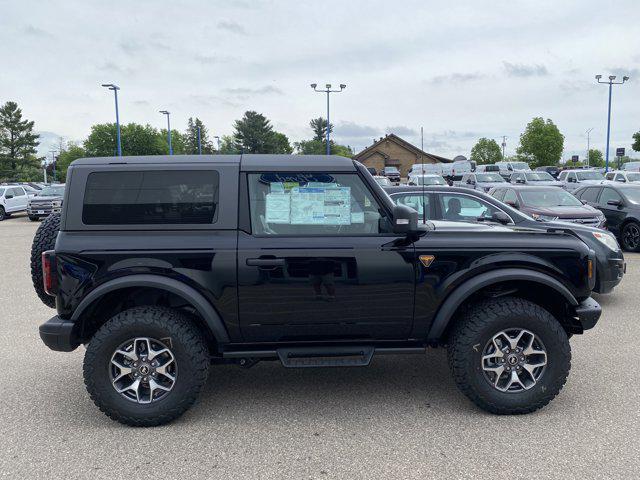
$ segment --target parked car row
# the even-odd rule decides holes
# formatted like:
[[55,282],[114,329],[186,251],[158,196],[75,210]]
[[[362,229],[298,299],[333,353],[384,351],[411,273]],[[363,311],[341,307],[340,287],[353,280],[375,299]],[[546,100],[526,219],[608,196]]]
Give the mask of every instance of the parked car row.
[[47,216],[53,213],[60,212],[64,194],[65,184],[55,184],[47,186],[43,185],[39,190],[32,184],[19,184],[6,184],[0,186],[0,221],[15,213],[27,212],[30,220],[34,221]]

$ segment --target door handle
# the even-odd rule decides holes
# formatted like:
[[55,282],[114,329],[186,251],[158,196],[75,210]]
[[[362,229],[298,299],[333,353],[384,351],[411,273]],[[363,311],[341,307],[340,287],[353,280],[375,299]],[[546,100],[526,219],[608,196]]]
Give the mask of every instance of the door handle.
[[269,267],[285,267],[285,258],[250,258],[246,260],[246,266]]

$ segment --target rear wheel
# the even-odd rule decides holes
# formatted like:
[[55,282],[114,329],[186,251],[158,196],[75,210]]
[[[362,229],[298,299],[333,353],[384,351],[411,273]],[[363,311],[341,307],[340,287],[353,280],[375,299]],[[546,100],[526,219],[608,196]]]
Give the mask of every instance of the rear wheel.
[[91,398],[101,411],[116,421],[132,426],[154,426],[167,423],[178,417],[192,405],[206,382],[210,360],[208,349],[200,331],[179,311],[163,307],[149,306],[132,308],[118,314],[105,323],[90,341],[84,359],[84,381]]
[[636,252],[640,251],[640,224],[634,221],[631,221],[624,226],[622,230],[621,240],[622,246],[625,250],[629,251]]
[[30,261],[32,282],[36,293],[43,303],[51,308],[55,308],[55,298],[47,294],[44,290],[41,253],[45,251],[54,249],[57,236],[60,226],[60,213],[49,215],[40,225],[37,230],[32,243],[31,256]]
[[521,414],[533,412],[549,403],[562,389],[570,369],[571,352],[567,335],[558,321],[542,307],[523,299],[506,297],[484,301],[470,308],[456,326],[452,336],[448,353],[450,366],[456,383],[463,393],[481,408],[495,414]]
[[4,207],[0,206],[0,221],[4,220],[7,216],[6,212],[4,208]]

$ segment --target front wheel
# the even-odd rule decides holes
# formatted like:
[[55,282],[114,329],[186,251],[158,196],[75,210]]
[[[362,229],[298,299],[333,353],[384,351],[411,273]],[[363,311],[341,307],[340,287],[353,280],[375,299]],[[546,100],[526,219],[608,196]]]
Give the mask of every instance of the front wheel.
[[548,404],[560,391],[565,383],[570,369],[571,352],[567,334],[557,320],[548,312],[537,304],[518,298],[506,297],[484,301],[470,308],[459,321],[452,335],[448,353],[449,363],[455,380],[460,390],[479,407],[494,414],[521,414],[533,412]]
[[636,252],[640,251],[640,224],[634,221],[631,221],[624,226],[622,230],[621,239],[622,246],[625,250],[629,251]]
[[29,215],[28,217],[30,221],[38,221],[39,219],[39,217],[37,216]]
[[4,208],[5,207],[0,206],[0,221],[3,221],[7,216],[6,212]]
[[180,416],[193,404],[206,381],[210,360],[209,352],[203,337],[196,327],[180,312],[164,307],[149,306],[131,308],[116,315],[105,323],[90,341],[85,356],[83,369],[85,385],[92,399],[101,411],[114,420],[132,426],[155,426],[167,423]]

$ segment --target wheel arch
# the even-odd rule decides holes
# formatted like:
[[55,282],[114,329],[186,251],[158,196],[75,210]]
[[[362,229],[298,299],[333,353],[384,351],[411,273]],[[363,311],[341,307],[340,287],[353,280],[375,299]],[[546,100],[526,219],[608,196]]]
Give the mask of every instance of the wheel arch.
[[90,292],[80,303],[71,316],[71,320],[80,324],[82,338],[86,339],[92,335],[91,329],[87,330],[86,322],[87,318],[105,298],[127,292],[143,290],[150,291],[159,291],[180,299],[192,307],[205,325],[202,325],[218,344],[229,343],[229,336],[221,317],[208,300],[194,288],[177,280],[157,275],[141,274],[139,275],[132,275],[115,279],[102,284]]
[[[429,329],[427,339],[429,343],[440,343],[455,322],[458,313],[469,301],[480,295],[489,291],[492,287],[505,288],[507,292],[514,291],[522,293],[518,296],[531,299],[539,298],[537,303],[548,309],[557,316],[559,321],[563,321],[562,315],[565,310],[564,305],[577,306],[579,302],[567,287],[558,280],[545,273],[524,268],[506,268],[483,273],[469,279],[454,289],[446,298],[439,308]],[[563,325],[567,330],[569,325]],[[533,286],[531,290],[526,289]],[[561,304],[557,304],[559,300]]]

